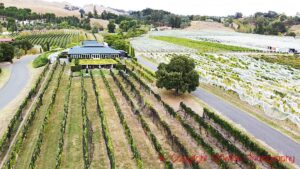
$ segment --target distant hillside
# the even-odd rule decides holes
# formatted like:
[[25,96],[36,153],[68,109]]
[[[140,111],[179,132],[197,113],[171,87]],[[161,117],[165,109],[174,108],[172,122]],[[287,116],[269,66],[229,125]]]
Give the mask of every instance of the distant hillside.
[[83,8],[87,14],[87,12],[93,12],[94,12],[94,10],[95,6],[98,13],[99,14],[100,14],[104,11],[105,11],[119,15],[127,15],[128,13],[126,11],[122,10],[114,9],[109,7],[105,7],[101,5],[89,4],[87,6],[86,4]]
[[20,8],[29,8],[33,11],[37,13],[54,13],[58,16],[79,16],[79,12],[77,11],[70,11],[63,8],[67,5],[72,5],[67,3],[53,2],[49,2],[41,0],[1,0],[1,2],[3,2],[6,7],[10,6],[14,6]]
[[189,30],[210,30],[227,31],[233,31],[235,30],[228,27],[225,27],[222,23],[214,22],[197,21],[192,21],[190,26],[184,29]]
[[290,30],[290,31],[295,32],[297,36],[300,36],[300,25],[295,25],[291,27]]
[[[39,13],[55,13],[57,17],[58,16],[80,16],[79,10],[76,9],[82,7],[76,7],[69,3],[65,2],[50,2],[42,0],[1,0],[1,1],[6,7],[10,6],[14,6],[20,8],[29,8],[33,11]],[[123,14],[127,14],[125,11],[114,9],[113,8],[96,5],[96,8],[98,12],[98,14],[100,14],[105,10],[118,15]],[[83,7],[83,9],[87,12],[93,12],[94,10],[94,5],[90,4]],[[66,10],[70,8],[71,6],[75,10]],[[67,9],[64,8],[68,7],[67,8]]]

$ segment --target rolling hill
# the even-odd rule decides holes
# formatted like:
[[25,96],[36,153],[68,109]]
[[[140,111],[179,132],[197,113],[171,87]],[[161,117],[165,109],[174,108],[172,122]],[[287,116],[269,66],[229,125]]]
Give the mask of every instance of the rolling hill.
[[[32,9],[32,11],[39,13],[54,13],[58,16],[79,16],[80,15],[78,10],[68,10],[64,8],[67,6],[71,6],[75,7],[71,4],[66,2],[50,2],[42,0],[1,0],[2,4],[3,2],[5,6],[14,6],[20,8],[28,8]],[[76,7],[78,8],[82,8],[87,12],[91,12],[94,10],[94,6],[96,6],[96,8],[99,14],[100,14],[105,10],[118,15],[122,14],[126,14],[128,13],[124,11],[98,5],[88,4],[90,5],[86,5],[83,7]]]

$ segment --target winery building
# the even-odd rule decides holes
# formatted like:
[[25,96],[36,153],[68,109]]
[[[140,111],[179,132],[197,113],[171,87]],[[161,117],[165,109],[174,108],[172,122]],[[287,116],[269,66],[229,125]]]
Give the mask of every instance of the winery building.
[[112,59],[120,57],[120,56],[122,52],[114,49],[103,44],[98,43],[97,41],[91,40],[89,41],[84,41],[82,42],[82,46],[78,46],[74,47],[69,50],[68,54],[71,59]]
[[104,68],[113,68],[117,63],[118,62],[114,60],[115,58],[126,57],[128,55],[123,51],[114,49],[103,43],[103,44],[93,40],[88,40],[90,41],[84,41],[82,42],[82,46],[76,46],[72,48],[68,51],[68,56],[71,61],[72,59],[71,66],[71,70],[85,69]]

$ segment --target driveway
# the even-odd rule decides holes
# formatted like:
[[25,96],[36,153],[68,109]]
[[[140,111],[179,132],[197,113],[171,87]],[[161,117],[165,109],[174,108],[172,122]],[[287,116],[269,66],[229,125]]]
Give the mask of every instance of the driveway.
[[28,64],[37,56],[25,56],[11,65],[11,74],[9,79],[5,85],[0,89],[0,111],[5,107],[19,95],[26,86],[30,77],[28,68]]
[[[236,123],[241,125],[244,128],[250,133],[258,139],[261,140],[271,147],[276,150],[280,153],[284,155],[290,156],[294,156],[296,161],[294,162],[300,167],[300,145],[288,137],[248,114],[216,96],[212,94],[207,91],[200,88],[196,88],[198,89],[191,94],[193,95],[205,102],[205,103]],[[150,62],[143,58],[137,57],[139,63],[150,69],[154,71],[157,70],[157,66],[154,63]]]

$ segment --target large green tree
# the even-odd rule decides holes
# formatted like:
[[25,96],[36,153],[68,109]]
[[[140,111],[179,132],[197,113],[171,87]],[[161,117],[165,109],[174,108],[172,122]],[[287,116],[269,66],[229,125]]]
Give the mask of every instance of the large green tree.
[[13,45],[5,43],[0,43],[0,62],[7,61],[13,62],[12,61],[12,60],[15,54],[15,49]]
[[186,56],[184,56],[180,55],[172,58],[169,64],[162,63],[158,66],[158,70],[156,72],[157,80],[156,84],[158,88],[165,88],[168,90],[175,90],[175,91],[177,95],[181,93],[189,92],[189,93],[196,90],[196,89],[199,84],[199,76],[195,69],[195,64],[194,60]]
[[17,25],[14,19],[12,18],[8,18],[7,21],[7,28],[10,32],[14,32],[17,31]]
[[107,27],[108,27],[108,32],[110,33],[114,33],[116,28],[115,21],[116,20],[109,20],[109,23]]

